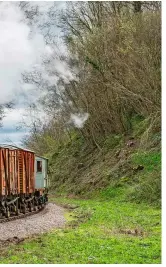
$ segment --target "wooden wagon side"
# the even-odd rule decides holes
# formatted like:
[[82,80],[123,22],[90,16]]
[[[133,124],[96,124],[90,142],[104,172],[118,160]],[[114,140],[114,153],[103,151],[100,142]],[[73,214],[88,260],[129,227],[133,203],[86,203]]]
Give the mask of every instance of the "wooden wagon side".
[[19,180],[18,169],[17,154],[17,150],[11,150],[8,148],[0,148],[0,197],[5,196],[14,195],[19,194]]

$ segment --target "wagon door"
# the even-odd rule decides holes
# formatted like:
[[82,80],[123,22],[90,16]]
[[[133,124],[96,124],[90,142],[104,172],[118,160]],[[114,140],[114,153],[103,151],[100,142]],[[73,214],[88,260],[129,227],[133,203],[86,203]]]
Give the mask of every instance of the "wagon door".
[[9,162],[9,149],[5,148],[1,148],[0,153],[0,175],[1,191],[1,195],[6,195],[10,194],[10,179]]
[[14,194],[18,194],[18,187],[19,185],[18,176],[17,159],[17,155],[16,150],[10,150],[9,153],[8,157],[9,163],[9,170],[10,186],[10,193]]

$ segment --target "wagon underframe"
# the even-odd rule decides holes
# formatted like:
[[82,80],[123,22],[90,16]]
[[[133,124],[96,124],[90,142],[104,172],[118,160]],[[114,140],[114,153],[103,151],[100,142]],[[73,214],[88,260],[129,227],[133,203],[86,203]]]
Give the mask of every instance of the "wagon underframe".
[[9,217],[14,215],[18,215],[21,213],[25,214],[28,210],[30,212],[35,211],[38,209],[42,208],[44,204],[48,201],[48,194],[46,193],[44,193],[41,195],[37,192],[32,195],[33,194],[26,194],[18,196],[18,195],[9,196],[5,196],[0,199],[0,218],[4,217],[9,218]]

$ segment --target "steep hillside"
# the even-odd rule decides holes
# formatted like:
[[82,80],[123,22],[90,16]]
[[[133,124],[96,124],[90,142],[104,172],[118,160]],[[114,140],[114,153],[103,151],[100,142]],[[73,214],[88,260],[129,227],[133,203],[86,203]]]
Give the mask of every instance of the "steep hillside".
[[[63,41],[66,47],[67,55],[59,57],[65,65],[64,69],[69,78],[59,75],[53,68],[56,53],[52,55],[53,65],[47,73],[58,82],[48,85],[43,82],[43,88],[47,87],[47,92],[35,104],[30,106],[30,117],[34,114],[30,128],[30,134],[24,142],[25,146],[40,155],[47,155],[50,160],[50,166],[51,188],[58,193],[63,193],[86,196],[90,196],[108,187],[126,187],[126,198],[138,201],[146,201],[150,203],[159,204],[160,200],[160,188],[161,182],[160,173],[161,93],[161,7],[160,3],[134,1],[126,2],[103,1],[89,2],[76,2],[69,1],[64,11],[59,17],[59,24],[63,34]],[[40,108],[45,114],[47,119],[42,120],[39,114]],[[47,63],[44,64],[47,70]]]
[[160,139],[160,134],[148,131],[148,133],[144,131],[145,121],[138,122],[134,124],[133,132],[129,136],[115,135],[110,135],[102,142],[101,149],[86,145],[83,139],[77,134],[73,135],[71,141],[67,143],[62,147],[57,148],[50,158],[50,166],[51,188],[58,194],[78,195],[84,197],[89,197],[106,188],[124,187],[126,188],[126,198],[136,202],[143,201],[159,205],[160,204],[161,178],[161,162]]

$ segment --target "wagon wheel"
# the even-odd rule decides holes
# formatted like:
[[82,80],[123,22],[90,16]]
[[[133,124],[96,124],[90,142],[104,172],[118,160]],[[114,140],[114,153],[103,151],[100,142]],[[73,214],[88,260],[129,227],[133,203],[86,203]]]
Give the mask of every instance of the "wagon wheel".
[[36,201],[37,207],[36,205],[38,211],[40,208],[40,200],[38,200]]
[[34,211],[37,211],[38,207],[38,200],[36,199],[34,199],[34,209],[33,207]]
[[15,214],[18,216],[20,212],[20,211],[17,207],[16,210]]
[[20,206],[18,200],[16,202],[16,210],[15,214],[18,216],[20,213],[20,208],[19,210]]
[[5,216],[5,210],[2,210],[2,216]]
[[10,212],[8,208],[5,213],[5,217],[8,218],[10,217]]
[[14,204],[13,208],[13,212],[17,213],[16,212],[17,208]]
[[24,215],[26,212],[26,206],[25,203],[22,207],[22,211]]
[[37,203],[35,202],[33,202],[33,211],[37,211]]
[[37,211],[37,206],[34,205],[33,210],[36,211]]
[[42,206],[43,206],[41,202],[40,202],[38,206],[39,211],[41,208],[42,210]]
[[32,203],[29,203],[29,212],[32,212]]

